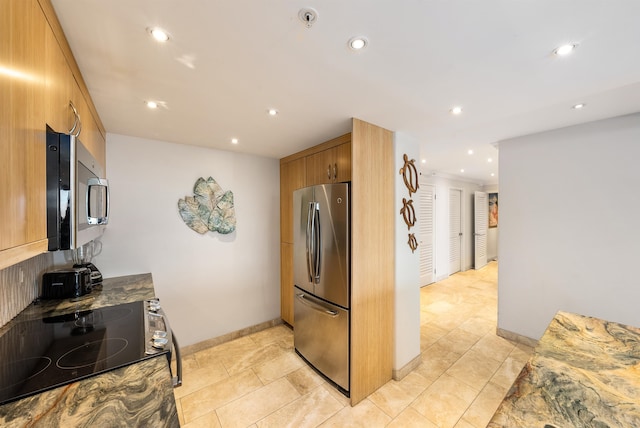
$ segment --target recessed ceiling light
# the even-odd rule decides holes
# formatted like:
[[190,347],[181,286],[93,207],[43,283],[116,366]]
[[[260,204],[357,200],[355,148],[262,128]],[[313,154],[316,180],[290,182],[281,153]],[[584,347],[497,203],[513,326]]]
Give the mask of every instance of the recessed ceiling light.
[[496,175],[493,173],[490,174],[492,178],[493,177]]
[[348,45],[352,50],[358,51],[364,49],[368,44],[368,40],[364,37],[354,37],[349,40]]
[[578,46],[575,44],[566,44],[559,47],[554,50],[554,54],[558,55],[559,56],[565,56],[571,53]]
[[462,107],[458,106],[455,106],[450,110],[452,114],[457,115],[461,114],[463,110]]
[[487,161],[487,162],[491,163],[492,162],[492,158],[488,158]]
[[146,104],[148,108],[152,109],[156,109],[158,107],[158,103],[154,101],[146,101]]
[[426,164],[426,159],[422,159],[421,162],[424,164]]
[[148,28],[147,30],[151,35],[154,39],[160,42],[165,42],[169,40],[169,36],[168,33],[160,28],[155,27],[153,28]]
[[275,109],[269,109],[268,112],[269,115],[272,116],[276,116],[278,113],[279,112]]
[[581,109],[585,107],[587,105],[584,103],[581,103],[577,104],[571,107],[574,109]]
[[463,173],[466,171],[464,169],[460,169],[460,172]]
[[238,144],[239,140],[236,138],[232,138],[231,141],[232,144]]
[[467,153],[470,155],[473,155],[474,151],[471,149],[469,149]]

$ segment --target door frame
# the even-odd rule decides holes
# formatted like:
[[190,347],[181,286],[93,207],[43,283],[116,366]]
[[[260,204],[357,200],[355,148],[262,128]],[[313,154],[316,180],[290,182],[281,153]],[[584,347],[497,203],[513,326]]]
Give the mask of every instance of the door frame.
[[[473,194],[473,269],[477,270],[485,266],[488,261],[487,255],[488,239],[488,193],[483,191],[475,191]],[[478,244],[479,236],[484,236],[485,244],[483,264],[479,266],[478,261]],[[484,199],[483,207],[478,207],[478,204],[481,194]],[[479,220],[481,220],[482,228],[483,233],[479,233],[478,226]]]
[[[465,193],[464,188],[452,186],[448,188],[448,218],[447,220],[449,233],[451,229],[450,219],[451,221],[451,216],[450,207],[451,209],[450,198],[451,192],[452,190],[460,192],[460,233],[462,234],[460,237],[460,269],[456,272],[462,272],[465,264],[465,259],[466,253],[464,249],[465,245],[464,244],[466,235],[465,226],[465,220],[464,216],[465,208],[464,203],[465,197]],[[452,275],[451,270],[451,263],[449,263],[449,276]],[[450,247],[448,251],[451,251]]]
[[[432,228],[431,240],[432,258],[431,263],[432,267],[431,278],[431,282],[424,284],[422,281],[422,277],[420,277],[420,287],[425,286],[433,283],[437,281],[436,274],[437,243],[436,238],[437,233],[436,229],[437,223],[436,219],[437,217],[437,204],[436,191],[437,187],[434,183],[429,183],[426,179],[421,177],[421,179],[419,183],[421,190],[418,198],[422,198],[426,186],[432,187],[432,207],[431,230]],[[420,210],[420,215],[418,219],[418,226],[421,227],[420,223],[424,217],[422,212]],[[422,234],[420,234],[420,242],[422,245],[423,239]],[[422,260],[422,253],[420,253],[420,263]],[[421,201],[419,201],[419,206],[421,206]]]

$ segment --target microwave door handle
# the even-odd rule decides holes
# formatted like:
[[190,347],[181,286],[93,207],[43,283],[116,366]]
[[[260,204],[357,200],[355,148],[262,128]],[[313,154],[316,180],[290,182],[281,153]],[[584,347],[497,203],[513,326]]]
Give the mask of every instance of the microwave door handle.
[[314,218],[313,211],[313,207],[314,203],[310,202],[308,206],[307,218],[306,233],[306,254],[307,274],[309,282],[313,282],[313,273],[316,271],[313,267],[313,261],[314,257],[312,248],[314,239],[313,234],[314,229],[313,224]]
[[[108,224],[109,202],[109,191],[108,180],[104,179],[94,178],[89,178],[87,182],[86,201],[85,200],[86,212],[87,220],[88,224],[103,225]],[[89,196],[93,186],[100,186],[105,188],[106,192],[106,197],[105,201],[106,203],[104,217],[93,217],[90,212],[90,198]]]
[[110,205],[110,190],[108,185],[108,181],[105,179],[101,179],[105,184],[106,195],[105,206],[105,217],[102,218],[100,224],[104,225],[108,224]]

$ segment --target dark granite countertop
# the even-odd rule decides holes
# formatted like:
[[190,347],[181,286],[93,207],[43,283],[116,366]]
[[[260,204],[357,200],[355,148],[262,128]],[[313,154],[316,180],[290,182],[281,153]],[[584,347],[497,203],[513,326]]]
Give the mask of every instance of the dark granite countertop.
[[152,276],[150,273],[104,279],[102,285],[94,288],[89,294],[73,299],[42,300],[30,305],[7,325],[8,328],[11,323],[31,319],[38,319],[86,310],[155,298]]
[[535,350],[534,354],[527,363],[502,402],[488,426],[492,428],[503,427],[515,428],[520,427],[560,428],[573,427],[640,427],[640,329],[599,319],[559,311],[550,324]]
[[[179,423],[169,367],[165,357],[153,358],[13,402],[0,406],[0,426],[7,427],[142,427],[178,427]],[[76,300],[71,299],[44,301],[30,305],[6,326],[0,329],[0,334],[13,323],[23,320],[47,317],[148,299],[155,297],[151,274],[139,274],[107,279],[88,295]]]

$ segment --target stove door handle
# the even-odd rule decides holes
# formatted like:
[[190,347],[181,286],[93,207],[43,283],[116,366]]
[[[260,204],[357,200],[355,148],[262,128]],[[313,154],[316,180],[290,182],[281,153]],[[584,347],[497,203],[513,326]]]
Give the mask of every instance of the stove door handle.
[[182,385],[182,363],[181,359],[180,350],[176,336],[173,331],[171,331],[172,341],[175,353],[176,367],[176,376],[172,377],[172,383],[174,388],[178,387]]

